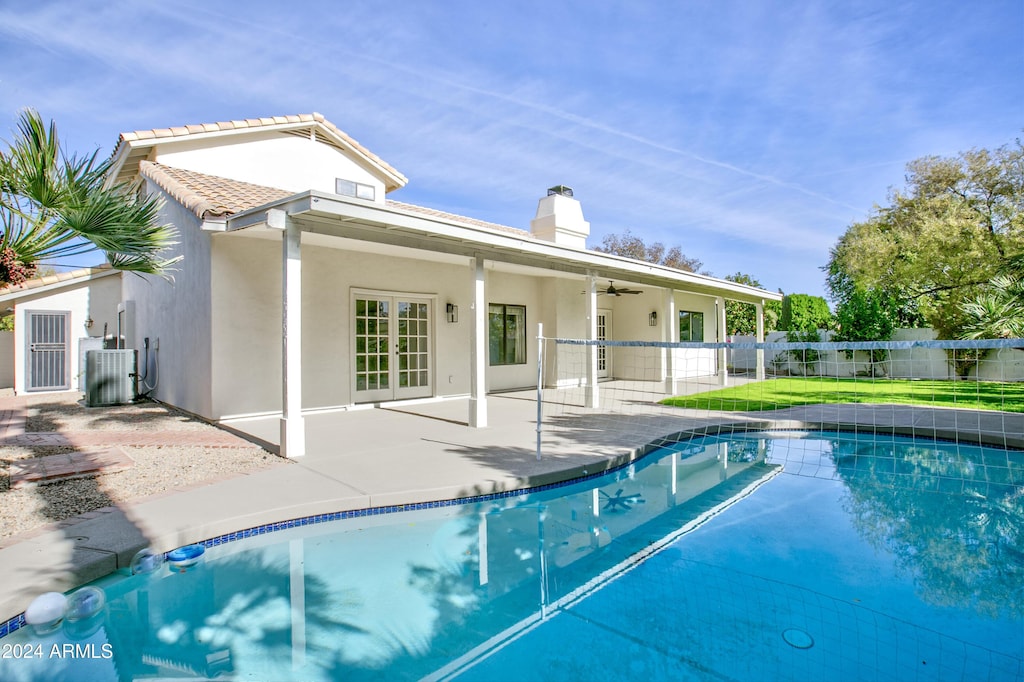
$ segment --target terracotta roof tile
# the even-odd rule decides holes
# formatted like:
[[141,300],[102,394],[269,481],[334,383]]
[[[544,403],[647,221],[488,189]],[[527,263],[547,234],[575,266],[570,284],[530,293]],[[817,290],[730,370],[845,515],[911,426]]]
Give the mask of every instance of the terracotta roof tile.
[[[281,189],[269,187],[172,167],[148,161],[141,161],[140,166],[141,173],[156,183],[177,201],[194,212],[199,218],[223,218],[268,203],[291,196],[292,192]],[[430,208],[387,199],[386,205],[401,210],[437,218],[464,225],[498,231],[532,239],[532,235],[527,231]]]
[[140,172],[161,187],[176,200],[203,219],[224,217],[292,195],[289,191],[176,168],[143,160],[140,164]]
[[38,288],[91,276],[112,270],[108,263],[98,266],[57,273],[29,279],[21,284],[6,286],[0,290],[0,294],[6,295],[19,292],[30,291]]

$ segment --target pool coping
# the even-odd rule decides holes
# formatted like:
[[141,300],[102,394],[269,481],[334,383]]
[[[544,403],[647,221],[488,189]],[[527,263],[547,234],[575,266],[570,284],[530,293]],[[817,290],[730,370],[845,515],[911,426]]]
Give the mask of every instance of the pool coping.
[[[208,548],[259,535],[343,519],[380,515],[406,511],[466,505],[545,491],[584,482],[624,468],[642,459],[656,450],[696,438],[734,433],[815,431],[925,438],[939,441],[996,447],[1024,452],[1024,433],[1019,436],[979,431],[962,432],[955,429],[930,426],[882,425],[837,421],[810,421],[801,419],[751,418],[748,414],[742,421],[707,424],[673,432],[642,445],[598,461],[516,478],[520,486],[490,493],[452,497],[438,500],[379,505],[308,515],[267,523],[182,544],[200,544]],[[75,584],[67,592],[99,578],[127,569],[131,558],[140,550],[149,547],[151,542],[129,542],[105,552],[101,549],[75,553],[75,564],[64,571],[75,578]],[[0,623],[0,640],[24,627],[25,617],[24,611]],[[367,494],[367,501],[374,499]]]

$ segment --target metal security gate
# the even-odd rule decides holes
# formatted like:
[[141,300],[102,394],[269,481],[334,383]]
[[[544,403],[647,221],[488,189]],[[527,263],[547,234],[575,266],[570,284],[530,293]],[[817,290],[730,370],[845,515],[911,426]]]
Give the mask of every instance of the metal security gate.
[[42,312],[26,311],[28,352],[27,357],[28,391],[66,390],[70,388],[68,323],[71,312]]

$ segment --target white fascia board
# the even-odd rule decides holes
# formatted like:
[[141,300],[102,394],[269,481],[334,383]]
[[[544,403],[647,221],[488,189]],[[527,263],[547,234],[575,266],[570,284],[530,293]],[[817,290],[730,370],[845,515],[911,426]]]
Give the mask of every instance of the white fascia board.
[[80,276],[72,279],[63,280],[55,282],[42,286],[0,293],[0,302],[4,302],[15,300],[74,286],[93,280],[109,276],[122,274],[120,270],[110,269],[98,272]]
[[227,224],[225,219],[217,219],[213,220],[205,219],[201,221],[200,229],[204,232],[225,232]]
[[539,261],[548,261],[548,268],[557,271],[565,268],[550,267],[553,260],[565,263],[580,273],[599,272],[602,278],[629,279],[648,285],[723,296],[735,300],[756,303],[766,300],[781,300],[781,294],[744,285],[623,257],[538,241],[447,220],[437,216],[430,216],[331,194],[311,190],[234,215],[228,219],[227,232],[258,226],[266,226],[267,211],[274,207],[294,216],[308,215],[411,233],[421,237],[462,243],[467,250],[479,250],[485,258],[502,262],[502,251],[532,255]]

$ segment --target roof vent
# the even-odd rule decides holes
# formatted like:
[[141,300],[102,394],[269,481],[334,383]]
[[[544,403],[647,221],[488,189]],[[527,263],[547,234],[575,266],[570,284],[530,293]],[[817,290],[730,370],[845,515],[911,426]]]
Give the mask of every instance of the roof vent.
[[552,187],[547,190],[547,196],[558,195],[568,197],[574,197],[572,188],[564,185],[558,185],[553,187]]

